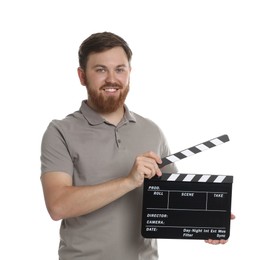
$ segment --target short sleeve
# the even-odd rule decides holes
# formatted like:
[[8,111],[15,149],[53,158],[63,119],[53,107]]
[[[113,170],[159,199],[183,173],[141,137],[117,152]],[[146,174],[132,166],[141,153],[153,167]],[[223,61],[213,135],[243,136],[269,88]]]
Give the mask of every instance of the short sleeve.
[[59,171],[69,173],[72,177],[73,173],[73,162],[66,143],[64,134],[62,129],[56,121],[52,121],[47,128],[43,136],[41,146],[41,175],[47,172]]

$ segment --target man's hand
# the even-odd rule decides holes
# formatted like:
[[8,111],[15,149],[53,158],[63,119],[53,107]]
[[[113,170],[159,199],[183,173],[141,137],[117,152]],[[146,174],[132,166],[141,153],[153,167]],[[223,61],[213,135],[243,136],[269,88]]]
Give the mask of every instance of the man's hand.
[[[209,240],[205,240],[205,242],[213,245],[224,244],[225,244],[229,241],[227,240],[222,239],[220,240],[207,239]],[[231,220],[235,219],[235,215],[231,213]]]
[[158,164],[162,163],[161,159],[158,155],[153,152],[148,152],[141,155],[136,158],[133,166],[128,176],[128,178],[131,182],[133,186],[138,187],[139,187],[143,184],[144,180],[144,178],[146,178],[150,179],[156,175],[161,176],[162,174],[158,166]]

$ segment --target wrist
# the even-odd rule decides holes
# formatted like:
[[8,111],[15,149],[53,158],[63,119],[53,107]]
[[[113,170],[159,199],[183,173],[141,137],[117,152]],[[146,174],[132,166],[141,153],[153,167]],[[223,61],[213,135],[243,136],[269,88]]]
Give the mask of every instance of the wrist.
[[138,187],[138,186],[133,178],[130,177],[132,176],[128,176],[123,178],[124,187],[128,192],[132,190],[133,190]]

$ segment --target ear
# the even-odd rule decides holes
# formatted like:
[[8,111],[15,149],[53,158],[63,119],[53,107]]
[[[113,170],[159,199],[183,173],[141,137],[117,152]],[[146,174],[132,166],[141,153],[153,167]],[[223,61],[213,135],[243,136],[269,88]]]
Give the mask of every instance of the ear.
[[81,85],[85,86],[86,84],[86,76],[84,70],[80,67],[79,66],[77,70]]

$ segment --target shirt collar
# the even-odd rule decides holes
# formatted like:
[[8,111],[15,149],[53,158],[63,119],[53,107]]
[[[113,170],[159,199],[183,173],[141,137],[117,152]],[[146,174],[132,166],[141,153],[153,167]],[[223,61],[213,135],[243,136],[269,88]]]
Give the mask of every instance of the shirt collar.
[[[98,125],[106,122],[106,120],[95,111],[87,105],[86,100],[83,100],[80,109],[80,111],[85,118],[88,122],[89,124],[94,125]],[[125,111],[124,116],[122,120],[123,121],[136,122],[136,119],[132,112],[130,111],[126,105],[124,105]]]

